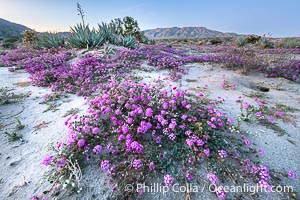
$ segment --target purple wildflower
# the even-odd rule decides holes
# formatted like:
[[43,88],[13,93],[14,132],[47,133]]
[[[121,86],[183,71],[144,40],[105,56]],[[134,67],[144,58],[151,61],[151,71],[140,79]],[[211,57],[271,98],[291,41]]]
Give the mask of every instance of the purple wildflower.
[[166,186],[172,186],[174,183],[174,178],[169,174],[168,174],[164,176],[164,182]]
[[123,133],[126,134],[129,130],[128,126],[127,125],[123,125],[121,128]]
[[148,117],[151,117],[153,114],[153,110],[151,108],[147,108],[146,111],[145,115]]
[[227,157],[227,152],[224,150],[218,150],[218,153],[220,157],[225,158]]
[[80,147],[83,147],[85,144],[85,140],[84,139],[80,139],[80,141],[79,139],[77,143],[78,147],[82,148]]
[[66,163],[66,160],[64,159],[61,159],[57,160],[55,165],[58,167],[64,167]]
[[288,176],[292,178],[292,179],[296,179],[297,178],[297,174],[293,171],[290,169],[288,169]]
[[208,173],[207,175],[207,179],[213,184],[218,184],[219,182],[218,177],[213,173]]
[[51,164],[53,157],[51,156],[47,156],[43,159],[42,164],[46,166],[47,166]]
[[109,169],[110,165],[110,161],[109,160],[105,160],[101,162],[100,167],[103,171],[105,171]]
[[99,129],[100,128],[97,127],[93,128],[92,133],[94,134],[98,134],[99,133]]
[[102,149],[102,146],[100,145],[96,145],[93,149],[93,151],[96,155],[100,153]]
[[155,167],[154,162],[150,162],[149,165],[149,170],[152,171],[153,171]]

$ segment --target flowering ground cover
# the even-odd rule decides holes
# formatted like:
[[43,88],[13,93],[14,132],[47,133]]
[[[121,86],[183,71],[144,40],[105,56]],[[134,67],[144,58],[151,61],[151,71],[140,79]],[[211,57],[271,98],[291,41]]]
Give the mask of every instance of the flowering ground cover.
[[[283,115],[281,111],[273,112],[258,100],[258,106],[253,106],[245,101],[241,101],[241,112],[236,126],[232,116],[225,115],[217,101],[212,101],[205,103],[198,101],[203,95],[196,97],[187,91],[183,91],[176,87],[168,87],[162,80],[148,84],[131,79],[130,72],[134,69],[142,69],[142,62],[157,69],[168,69],[170,73],[170,79],[174,81],[179,80],[187,71],[186,65],[190,63],[215,63],[230,69],[243,68],[254,70],[260,70],[266,73],[268,77],[282,77],[294,81],[298,81],[299,71],[299,60],[294,60],[282,67],[269,68],[265,61],[254,61],[250,59],[254,52],[235,53],[215,53],[221,50],[213,50],[206,54],[190,54],[186,51],[164,46],[149,46],[145,45],[134,49],[116,49],[116,53],[105,57],[97,52],[82,55],[77,59],[76,53],[69,49],[31,50],[18,49],[1,56],[0,65],[9,67],[12,72],[23,69],[30,74],[31,83],[36,86],[50,87],[54,91],[60,91],[88,97],[88,109],[85,115],[77,115],[67,118],[64,124],[68,127],[67,141],[57,141],[49,155],[41,161],[43,165],[51,167],[47,177],[52,184],[79,193],[83,187],[80,182],[81,176],[81,169],[86,165],[95,164],[109,176],[112,189],[116,192],[115,197],[119,199],[130,199],[143,198],[143,190],[126,191],[126,185],[130,184],[135,188],[138,183],[149,183],[154,176],[161,178],[163,185],[171,187],[177,182],[184,183],[196,183],[200,179],[204,179],[215,187],[213,194],[220,199],[233,199],[232,194],[226,192],[222,184],[240,185],[246,182],[255,184],[271,193],[271,185],[281,185],[276,173],[272,174],[271,170],[257,160],[251,146],[251,142],[240,128],[239,124],[252,118],[262,124],[273,123]],[[222,88],[226,90],[234,90],[236,85],[223,81]],[[290,168],[286,173],[292,178],[296,178],[294,171]],[[52,194],[55,187],[45,191],[44,198]],[[286,198],[292,198],[293,194],[288,192],[283,194]],[[205,169],[206,175],[198,173],[200,169]],[[43,194],[36,194],[35,199],[42,198]],[[258,153],[263,153],[263,149],[257,148]],[[253,198],[245,193],[246,197]]]

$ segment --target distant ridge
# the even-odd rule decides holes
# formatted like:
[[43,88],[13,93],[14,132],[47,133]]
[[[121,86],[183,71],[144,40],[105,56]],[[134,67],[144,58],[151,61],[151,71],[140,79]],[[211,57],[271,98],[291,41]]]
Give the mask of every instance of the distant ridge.
[[143,31],[146,37],[153,39],[177,38],[198,38],[219,37],[235,37],[239,36],[239,34],[233,33],[226,33],[218,31],[208,29],[204,27],[181,27],[183,28],[176,27],[173,27],[169,28],[160,28],[145,30]]
[[31,30],[31,29],[23,25],[15,23],[5,20],[1,18],[0,19],[0,36],[4,37],[11,36],[21,36],[21,33],[25,30]]
[[[172,27],[170,28],[160,28],[145,30],[143,31],[146,37],[153,39],[176,38],[199,38],[220,37],[236,37],[240,36],[239,34],[235,33],[226,33],[209,29],[208,29],[204,27]],[[15,36],[21,36],[21,33],[25,30],[31,30],[31,29],[23,25],[11,22],[7,20],[0,18],[0,37]],[[58,34],[62,37],[66,37],[69,36],[70,32],[59,32]]]

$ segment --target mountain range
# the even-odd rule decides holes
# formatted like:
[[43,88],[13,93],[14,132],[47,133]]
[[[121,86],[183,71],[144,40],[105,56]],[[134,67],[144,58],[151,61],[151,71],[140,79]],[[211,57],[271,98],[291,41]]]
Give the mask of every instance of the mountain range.
[[13,36],[21,36],[21,33],[26,30],[31,30],[31,29],[23,25],[15,23],[5,20],[1,18],[0,19],[0,36],[4,37]]
[[[239,36],[238,34],[234,33],[226,33],[218,31],[208,29],[204,27],[181,27],[183,28],[176,27],[173,27],[169,28],[159,28],[147,30],[143,31],[146,37],[153,39],[175,38],[199,38],[220,37],[235,37]],[[25,30],[31,30],[31,29],[23,25],[11,22],[0,18],[0,37],[15,36],[21,36],[21,33]],[[63,36],[66,36],[70,33],[66,32],[65,32],[58,33]]]
[[220,37],[235,37],[239,36],[239,34],[233,33],[226,33],[218,31],[208,29],[204,27],[181,27],[183,28],[176,27],[173,27],[169,28],[159,28],[147,30],[143,31],[146,37],[150,38],[151,39],[155,39],[176,38],[201,38]]

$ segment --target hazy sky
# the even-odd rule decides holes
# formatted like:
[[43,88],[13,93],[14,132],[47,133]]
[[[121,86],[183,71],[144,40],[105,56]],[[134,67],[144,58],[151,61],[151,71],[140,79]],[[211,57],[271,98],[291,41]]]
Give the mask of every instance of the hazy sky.
[[127,16],[131,16],[137,19],[142,30],[160,27],[187,26],[203,26],[214,30],[247,34],[253,33],[260,35],[270,33],[275,37],[288,36],[300,36],[300,0],[181,0],[113,0],[10,0],[0,0],[0,17],[17,23],[23,24],[38,31],[68,31],[70,26],[80,22],[80,18],[77,14],[76,5],[77,1],[81,4],[86,16],[84,20],[92,26],[96,26],[98,22],[104,21],[108,22],[112,19]]

